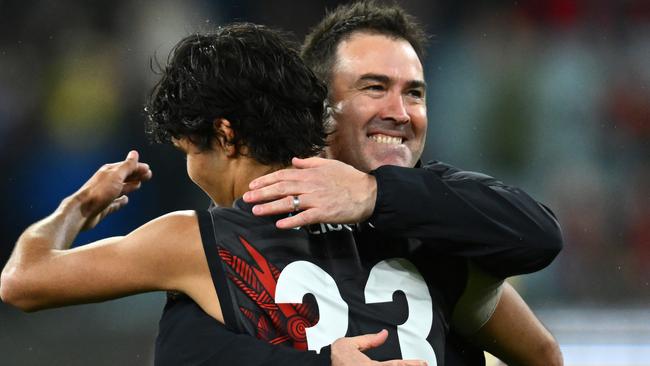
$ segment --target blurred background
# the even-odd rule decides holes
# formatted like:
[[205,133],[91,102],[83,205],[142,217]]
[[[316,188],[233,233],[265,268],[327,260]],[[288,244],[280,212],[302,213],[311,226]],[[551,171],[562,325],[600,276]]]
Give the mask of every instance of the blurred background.
[[[524,189],[554,210],[562,225],[567,245],[556,261],[542,272],[510,280],[560,341],[568,365],[650,365],[650,0],[618,0],[426,1],[406,0],[397,2],[419,18],[433,37],[425,64],[428,92],[429,133],[424,160],[438,159],[466,169],[482,171]],[[123,234],[168,210],[207,208],[208,198],[187,179],[183,156],[169,146],[149,145],[143,130],[143,103],[156,78],[149,65],[153,55],[164,61],[171,47],[184,36],[235,20],[252,21],[292,31],[298,42],[336,1],[163,0],[155,1],[0,1],[0,237],[0,266],[4,264],[16,239],[25,227],[54,210],[61,199],[82,184],[101,164],[123,159],[129,149],[138,149],[154,171],[154,179],[132,197],[129,206],[79,238],[79,244],[108,235]],[[152,363],[152,350],[165,295],[153,293],[100,304],[77,306],[27,315],[0,303],[0,365],[146,365]]]

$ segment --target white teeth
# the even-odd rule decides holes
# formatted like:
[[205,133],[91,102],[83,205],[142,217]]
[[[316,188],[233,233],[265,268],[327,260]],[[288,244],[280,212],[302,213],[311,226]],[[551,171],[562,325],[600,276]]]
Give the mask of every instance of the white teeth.
[[402,142],[402,138],[400,137],[395,137],[379,134],[375,134],[368,137],[372,140],[379,143],[390,144],[401,144]]

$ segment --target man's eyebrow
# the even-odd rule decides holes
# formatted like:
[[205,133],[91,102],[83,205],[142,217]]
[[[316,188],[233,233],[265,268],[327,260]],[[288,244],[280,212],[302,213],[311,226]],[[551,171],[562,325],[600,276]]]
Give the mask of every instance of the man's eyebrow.
[[427,86],[425,81],[421,80],[412,80],[408,82],[407,85],[409,89],[413,89],[422,88],[420,89],[426,90],[426,88]]
[[[371,73],[367,73],[360,76],[358,80],[359,82],[368,81],[373,81],[382,83],[387,84],[391,82],[391,78],[387,75]],[[411,80],[407,82],[407,88],[421,88],[426,90],[426,85],[425,81],[421,80]]]
[[364,74],[359,77],[359,81],[375,81],[383,83],[389,83],[391,79],[386,75],[370,73],[366,73],[368,74]]

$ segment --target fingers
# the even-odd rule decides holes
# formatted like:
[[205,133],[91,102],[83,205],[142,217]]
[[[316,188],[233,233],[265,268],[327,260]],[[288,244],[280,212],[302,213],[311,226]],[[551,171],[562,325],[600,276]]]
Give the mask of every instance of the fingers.
[[139,181],[135,181],[131,182],[127,182],[123,184],[123,187],[121,193],[122,195],[126,195],[134,191],[139,189],[141,186],[141,182]]
[[[255,215],[259,216],[274,215],[288,213],[296,211],[296,207],[294,205],[294,195],[291,195],[266,203],[253,206],[252,210]],[[301,195],[296,195],[299,199],[298,210],[305,210],[309,208],[310,199],[308,195],[305,194]]]
[[114,200],[114,201],[100,213],[99,218],[94,224],[96,224],[107,216],[119,210],[123,207],[127,205],[129,201],[127,196],[123,195]]
[[[268,201],[277,200],[289,196],[300,195],[313,192],[315,188],[313,183],[302,181],[292,180],[290,181],[285,181],[279,182],[250,191],[245,193],[243,197],[244,201],[250,203],[264,202]],[[289,211],[275,212],[278,213],[293,212],[293,206],[286,206],[292,209]]]
[[359,351],[365,351],[369,349],[375,348],[383,344],[386,340],[388,336],[388,331],[384,329],[379,332],[375,334],[368,334],[349,338],[353,343]]
[[139,181],[141,182],[150,180],[152,176],[152,172],[148,164],[144,163],[137,163],[136,168],[123,180],[126,182]]
[[125,178],[131,174],[131,173],[137,169],[138,165],[139,153],[135,150],[131,150],[127,155],[124,161],[119,164],[118,169],[123,175]]
[[317,216],[317,211],[314,209],[310,209],[301,212],[296,215],[291,216],[277,221],[275,226],[280,229],[290,229],[319,223],[324,221]]
[[128,204],[129,200],[127,196],[123,195],[114,200],[109,206],[106,211],[108,211],[106,213],[107,215],[112,213],[120,209]]
[[281,181],[296,181],[305,179],[305,174],[299,170],[295,169],[282,169],[268,174],[253,180],[249,185],[249,189],[254,190],[271,185],[277,183]]
[[303,169],[315,168],[334,161],[315,157],[306,159],[293,158],[292,163],[297,169],[282,169],[258,178],[252,181],[249,185],[250,191],[244,195],[244,201],[250,203],[274,200],[285,196],[302,194],[312,192],[308,189],[313,189],[313,184],[319,181],[314,174],[314,170],[308,171]]
[[292,165],[296,168],[301,169],[310,168],[314,168],[318,167],[331,160],[326,159],[317,157],[302,159],[294,157],[292,160]]
[[393,360],[380,362],[372,360],[361,352],[380,346],[386,341],[388,334],[386,329],[374,334],[369,334],[353,337],[346,337],[337,339],[332,345],[332,365],[340,366],[345,365],[402,366],[427,366],[426,362],[422,360]]
[[133,182],[140,181],[140,182],[149,180],[152,176],[152,173],[148,164],[139,162],[139,153],[135,150],[131,150],[127,155],[126,159],[122,162],[118,164],[117,169],[119,173],[123,178],[124,182]]
[[120,163],[118,163],[117,170],[120,175],[124,181],[132,181],[136,180],[143,181],[147,180],[151,178],[150,168],[149,168],[148,164],[143,163],[139,163],[139,153],[135,150],[131,150],[127,155],[126,159]]
[[133,161],[137,162],[139,158],[139,153],[135,150],[131,150],[127,155],[125,161]]

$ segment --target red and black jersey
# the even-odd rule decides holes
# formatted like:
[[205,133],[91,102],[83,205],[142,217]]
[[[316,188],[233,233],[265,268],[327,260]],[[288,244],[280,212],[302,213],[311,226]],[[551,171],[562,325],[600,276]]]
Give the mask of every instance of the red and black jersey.
[[465,259],[440,255],[418,241],[399,239],[379,232],[369,225],[322,224],[296,230],[280,230],[275,227],[276,217],[259,218],[252,215],[248,204],[238,200],[233,208],[215,208],[198,214],[203,244],[222,309],[226,327],[238,333],[248,334],[275,345],[286,345],[297,349],[318,351],[338,338],[389,330],[389,338],[385,344],[367,353],[372,359],[381,360],[402,358],[427,360],[430,365],[443,364],[446,335],[448,331],[450,314],[466,283],[467,267]]
[[[370,275],[369,270],[390,256],[408,259],[427,281],[431,294],[442,306],[436,316],[443,328],[463,275],[453,263],[463,262],[453,256],[468,258],[484,270],[499,277],[536,271],[548,265],[562,248],[562,239],[558,225],[551,211],[522,191],[483,174],[464,171],[440,162],[434,162],[421,168],[412,169],[385,165],[372,172],[377,181],[377,201],[370,221],[376,230],[367,230],[367,223],[358,230],[342,225],[319,225],[298,231],[276,231],[273,223],[277,218],[260,219],[244,218],[242,207],[218,212],[226,216],[200,213],[202,234],[212,269],[222,269],[214,272],[216,286],[229,297],[231,313],[225,317],[229,328],[257,336],[261,323],[267,337],[288,345],[301,345],[301,337],[296,341],[280,338],[284,331],[266,327],[263,320],[245,314],[234,301],[238,295],[229,292],[248,286],[244,281],[233,287],[233,282],[226,282],[231,275],[238,277],[245,262],[250,268],[257,268],[253,256],[246,248],[241,239],[255,247],[260,243],[262,257],[267,262],[276,255],[267,256],[266,250],[285,252],[289,246],[281,245],[272,250],[274,241],[266,241],[264,235],[285,244],[287,237],[302,245],[290,253],[298,258],[310,251],[313,256],[306,259],[332,276],[343,300],[352,303],[348,325],[348,334],[362,334],[364,329],[374,329],[375,319],[359,321],[356,316],[383,304],[369,303],[362,292]],[[252,337],[229,332],[186,297],[170,297],[162,317],[156,345],[155,365],[202,364],[279,365],[326,365],[330,362],[325,347],[319,356],[312,352],[301,352],[289,347],[275,347],[258,341]],[[447,344],[445,356],[448,365],[483,365],[482,353],[468,345],[457,336],[452,344]],[[238,260],[229,262],[237,265],[224,267],[212,226],[214,222],[240,231],[217,230],[217,234],[230,235],[221,239],[222,247]],[[383,303],[396,318],[401,314],[399,309],[404,299],[403,291],[395,291],[392,300]],[[388,327],[391,331],[387,347],[376,352],[395,352],[397,342],[395,326]],[[330,245],[336,235],[350,241],[350,232],[356,247]],[[264,298],[249,297],[245,306],[253,307]],[[291,324],[306,324],[314,320],[313,315]],[[305,295],[303,304],[315,304],[314,297]],[[399,324],[396,319],[382,319],[381,324]],[[273,263],[277,271],[290,262]],[[329,269],[335,269],[342,275],[331,275]],[[356,269],[358,278],[352,275]]]

